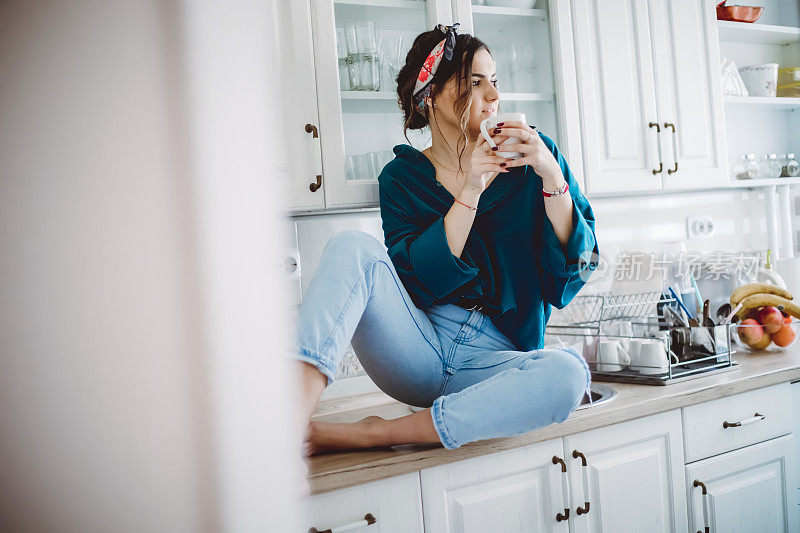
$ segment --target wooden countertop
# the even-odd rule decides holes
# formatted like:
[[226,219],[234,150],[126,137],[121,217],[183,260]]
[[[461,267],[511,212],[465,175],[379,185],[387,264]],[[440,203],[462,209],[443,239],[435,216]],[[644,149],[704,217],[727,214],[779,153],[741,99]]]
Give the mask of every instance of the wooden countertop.
[[[440,443],[404,445],[356,451],[328,452],[308,458],[309,480],[312,494],[319,493],[381,479],[473,457],[523,446],[735,394],[779,383],[800,379],[800,347],[796,346],[784,352],[769,352],[758,356],[738,351],[733,358],[740,363],[739,369],[664,386],[617,383],[603,383],[619,392],[613,400],[599,405],[574,411],[564,423],[550,425],[531,432],[511,437],[481,440],[466,444],[455,450],[445,449]],[[407,405],[394,401],[380,405],[368,407],[359,406],[356,398],[349,408],[340,404],[336,407],[325,407],[314,415],[313,420],[333,422],[346,422],[355,421],[370,415],[377,415],[389,419],[413,413]]]

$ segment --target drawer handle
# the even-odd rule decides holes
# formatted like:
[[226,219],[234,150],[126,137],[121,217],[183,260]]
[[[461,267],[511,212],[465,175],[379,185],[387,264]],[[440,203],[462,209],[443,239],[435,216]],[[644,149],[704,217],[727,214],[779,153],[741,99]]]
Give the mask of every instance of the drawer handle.
[[726,421],[723,422],[723,428],[735,427],[739,427],[751,424],[766,418],[765,415],[762,415],[756,412],[753,417],[736,422],[731,423]]
[[575,458],[580,458],[582,463],[582,477],[585,503],[584,507],[578,506],[576,510],[577,515],[588,514],[590,509],[590,502],[588,468],[586,457],[580,452],[574,449],[571,455]]
[[374,524],[378,521],[376,519],[371,513],[367,513],[363,520],[323,530],[319,530],[314,527],[309,528],[308,533],[343,533]]
[[[568,489],[568,477],[566,463],[562,458],[554,455],[552,459],[553,464],[560,464],[562,475],[562,505],[566,505],[569,500]],[[557,522],[568,520],[570,508],[566,507],[564,509],[564,513],[557,513],[556,518]]]
[[709,514],[708,505],[708,492],[705,484],[698,480],[694,480],[693,485],[695,487],[700,487],[701,491],[703,508],[703,517],[704,531],[699,531],[696,533],[709,533],[710,528],[707,524]]

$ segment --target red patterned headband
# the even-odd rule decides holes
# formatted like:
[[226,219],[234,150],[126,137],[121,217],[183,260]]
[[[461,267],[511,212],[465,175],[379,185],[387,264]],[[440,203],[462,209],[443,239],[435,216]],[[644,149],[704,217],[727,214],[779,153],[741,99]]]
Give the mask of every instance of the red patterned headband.
[[461,23],[454,23],[453,25],[447,26],[438,23],[436,27],[446,35],[432,50],[423,64],[415,84],[413,95],[413,99],[416,103],[418,111],[424,113],[425,109],[425,100],[430,94],[432,81],[440,63],[443,55],[447,61],[452,59],[453,52],[456,42],[457,28]]

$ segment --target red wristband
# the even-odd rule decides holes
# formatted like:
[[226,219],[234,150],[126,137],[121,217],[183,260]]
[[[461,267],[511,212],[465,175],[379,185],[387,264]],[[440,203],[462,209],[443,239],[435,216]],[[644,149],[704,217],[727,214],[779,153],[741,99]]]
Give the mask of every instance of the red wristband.
[[566,193],[569,189],[568,183],[566,181],[565,183],[562,191],[562,188],[557,189],[551,193],[547,192],[543,190],[542,191],[543,196],[548,197],[561,195]]
[[459,201],[459,200],[454,198],[454,200],[462,205],[466,206],[467,207],[472,210],[476,210],[478,208],[476,207],[472,207]]

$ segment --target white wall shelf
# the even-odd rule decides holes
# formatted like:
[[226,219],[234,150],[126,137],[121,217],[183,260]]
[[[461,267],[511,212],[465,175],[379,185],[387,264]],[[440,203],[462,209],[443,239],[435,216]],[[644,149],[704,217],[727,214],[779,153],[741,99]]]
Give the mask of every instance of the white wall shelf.
[[726,21],[718,21],[718,31],[720,41],[743,43],[778,45],[786,45],[800,42],[800,28],[794,27],[768,25],[764,24],[749,23]]
[[[392,91],[341,91],[341,98],[349,100],[392,100],[393,102],[397,100],[397,93]],[[541,101],[550,102],[554,100],[554,93],[502,93],[502,101]]]
[[525,16],[534,17],[543,20],[547,20],[547,12],[543,9],[519,8],[506,7],[486,6],[474,5],[471,7],[473,15],[498,15]]
[[734,188],[743,188],[764,187],[776,185],[778,186],[783,185],[789,185],[800,184],[800,177],[779,177],[777,178],[765,178],[757,179],[739,180],[732,182],[730,186]]
[[404,8],[418,9],[424,5],[424,3],[414,0],[333,0],[335,5],[336,4],[359,5],[373,7],[381,7]]
[[792,110],[800,108],[800,98],[786,97],[753,97],[731,96],[725,96],[724,101],[726,109],[741,110],[761,109],[766,110]]

